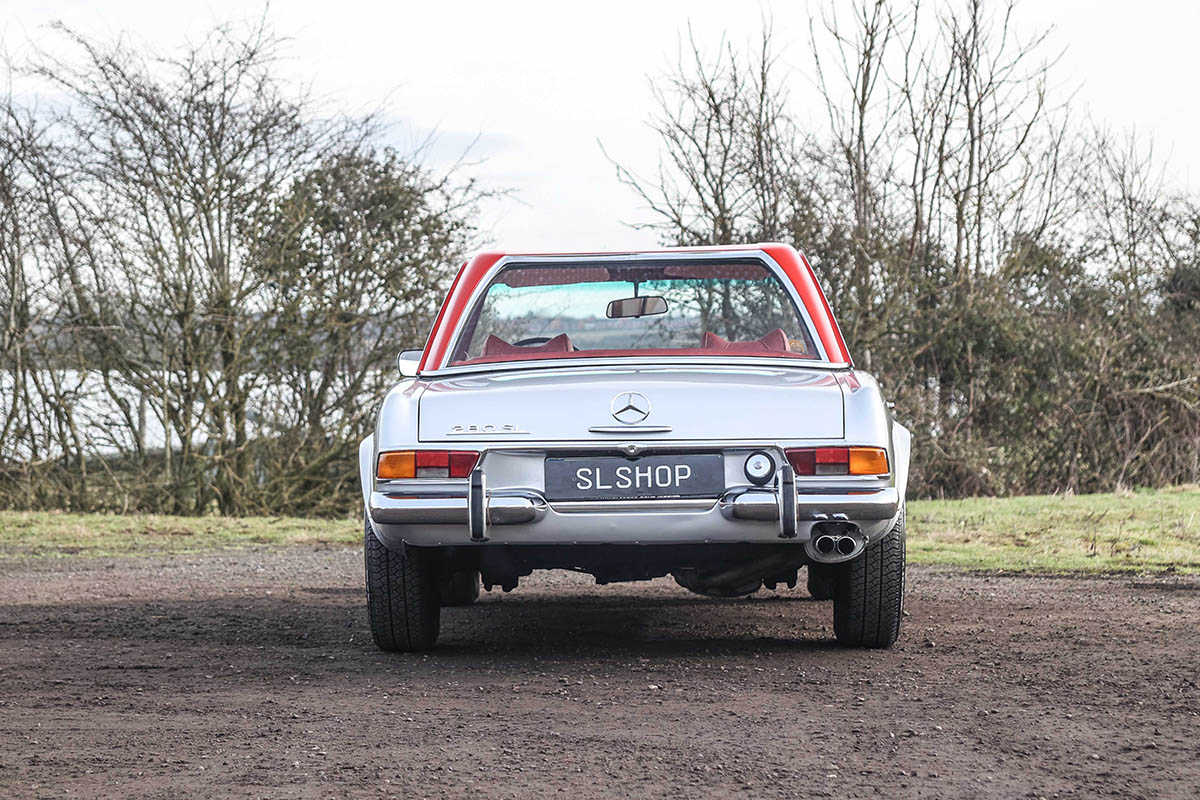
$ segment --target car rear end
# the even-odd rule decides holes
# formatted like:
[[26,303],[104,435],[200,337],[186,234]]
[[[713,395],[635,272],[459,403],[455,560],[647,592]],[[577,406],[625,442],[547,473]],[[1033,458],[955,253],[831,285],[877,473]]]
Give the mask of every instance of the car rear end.
[[[617,368],[567,367],[549,375],[533,370],[429,381],[396,393],[382,406],[369,507],[385,541],[413,546],[739,543],[789,544],[806,547],[809,558],[833,563],[854,556],[898,514],[902,487],[889,421],[881,414],[855,416],[847,439],[846,394],[854,393],[855,407],[869,408],[868,396],[879,392],[869,377],[842,370],[710,365],[699,375],[691,367],[659,366]],[[637,422],[623,424],[613,412],[638,415]],[[836,538],[817,547],[823,533]]]
[[[534,568],[566,568],[592,573],[600,583],[673,575],[680,584],[703,595],[738,596],[781,581],[794,585],[801,566],[833,579],[902,535],[909,433],[895,424],[873,378],[853,368],[806,262],[793,251],[763,250],[577,257],[504,257],[464,270],[427,348],[418,374],[396,386],[381,406],[376,430],[359,451],[367,525],[369,584],[372,547],[442,575],[482,575],[483,585],[509,589]],[[868,636],[865,622],[857,639],[891,644],[894,634]]]

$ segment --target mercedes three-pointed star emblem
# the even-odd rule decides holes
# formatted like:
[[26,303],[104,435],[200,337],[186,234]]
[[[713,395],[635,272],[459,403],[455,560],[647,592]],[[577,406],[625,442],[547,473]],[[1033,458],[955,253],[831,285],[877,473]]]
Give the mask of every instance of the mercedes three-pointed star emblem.
[[638,392],[622,392],[614,397],[610,405],[612,416],[621,423],[632,425],[641,422],[649,416],[651,409],[650,403],[646,396]]

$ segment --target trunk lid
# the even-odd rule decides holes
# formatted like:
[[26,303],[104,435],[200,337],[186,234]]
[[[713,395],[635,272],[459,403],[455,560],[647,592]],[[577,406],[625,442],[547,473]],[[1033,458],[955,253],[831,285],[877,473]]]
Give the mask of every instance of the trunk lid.
[[[821,369],[719,366],[679,366],[518,370],[453,377],[431,381],[419,400],[419,438],[421,442],[493,441],[510,443],[568,441],[612,441],[630,437],[672,440],[747,440],[838,439],[844,435],[843,394],[834,373]],[[670,427],[670,431],[650,432],[646,426]]]

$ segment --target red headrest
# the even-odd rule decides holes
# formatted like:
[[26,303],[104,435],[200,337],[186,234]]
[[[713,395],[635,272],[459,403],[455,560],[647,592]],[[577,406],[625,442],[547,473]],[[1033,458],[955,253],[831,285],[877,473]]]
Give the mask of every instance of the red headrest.
[[702,341],[702,349],[721,350],[733,353],[773,352],[788,352],[790,348],[786,334],[783,330],[778,328],[771,331],[760,339],[746,342],[731,342],[711,332],[705,332]]
[[545,352],[568,352],[572,349],[568,336],[564,333],[559,335],[540,345],[520,346],[509,343],[493,335],[489,335],[485,341],[482,356],[510,355]]

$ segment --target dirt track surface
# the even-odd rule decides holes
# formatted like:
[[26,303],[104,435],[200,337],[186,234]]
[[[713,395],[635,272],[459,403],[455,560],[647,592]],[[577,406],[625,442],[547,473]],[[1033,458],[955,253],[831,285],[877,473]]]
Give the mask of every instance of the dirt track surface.
[[696,598],[668,581],[595,587],[586,576],[541,572],[511,595],[490,594],[474,607],[445,610],[439,650],[400,657],[375,651],[365,627],[359,552],[293,549],[164,559],[0,561],[0,797],[124,796],[147,797],[616,797],[1196,797],[1200,786],[1200,581],[1147,578],[1063,579],[976,576],[911,568],[907,616],[899,645],[887,652],[847,651],[832,645],[830,604],[811,601],[800,588],[734,602]]

